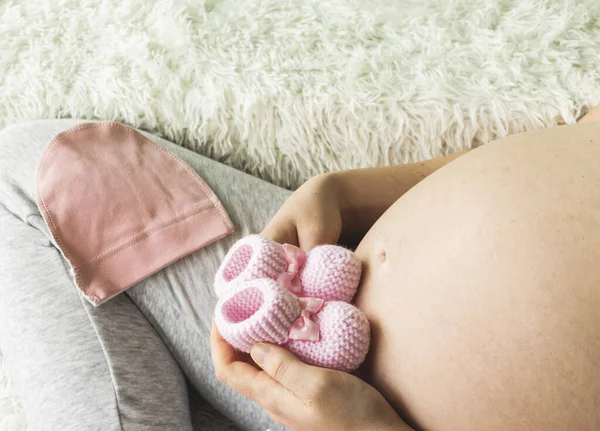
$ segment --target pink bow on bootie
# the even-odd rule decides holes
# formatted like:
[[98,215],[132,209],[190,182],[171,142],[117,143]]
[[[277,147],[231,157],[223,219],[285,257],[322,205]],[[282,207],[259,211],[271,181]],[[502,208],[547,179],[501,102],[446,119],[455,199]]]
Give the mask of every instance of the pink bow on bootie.
[[322,308],[324,304],[324,300],[319,298],[299,298],[300,307],[302,311],[300,316],[293,324],[290,330],[289,338],[294,340],[317,341],[319,340],[320,333],[318,324],[312,320],[312,316]]
[[290,244],[284,244],[283,247],[286,257],[288,263],[286,271],[278,276],[278,281],[283,283],[286,288],[295,294],[299,294],[302,290],[299,278],[298,276],[300,267],[306,262],[306,253],[299,248]]

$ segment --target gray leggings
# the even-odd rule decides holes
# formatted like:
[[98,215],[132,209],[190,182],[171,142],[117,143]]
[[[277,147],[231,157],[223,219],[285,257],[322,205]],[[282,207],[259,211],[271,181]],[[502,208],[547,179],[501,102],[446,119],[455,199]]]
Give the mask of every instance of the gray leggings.
[[[212,286],[214,272],[229,247],[242,236],[259,231],[291,193],[148,134],[149,138],[180,157],[194,168],[220,198],[236,228],[235,233],[180,260],[96,309],[82,298],[71,280],[67,266],[52,240],[34,201],[34,169],[46,143],[56,134],[81,122],[74,120],[34,121],[0,131],[0,349],[24,407],[30,430],[149,430],[230,429],[226,421],[207,413],[207,402],[245,430],[280,430],[260,407],[236,394],[215,379],[210,356],[209,337],[213,307],[216,301]],[[185,376],[192,386],[188,396]]]

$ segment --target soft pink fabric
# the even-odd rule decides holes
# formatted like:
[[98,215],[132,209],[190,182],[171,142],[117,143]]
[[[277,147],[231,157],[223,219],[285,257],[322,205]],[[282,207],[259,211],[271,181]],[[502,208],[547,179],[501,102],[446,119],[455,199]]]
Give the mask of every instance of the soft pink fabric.
[[300,304],[297,298],[275,281],[266,278],[243,282],[236,286],[240,288],[230,289],[227,293],[217,304],[215,312],[215,323],[221,335],[234,347],[245,352],[249,352],[253,345],[259,341],[283,344],[288,340],[288,334],[293,323],[301,314]]
[[133,129],[117,123],[86,123],[61,133],[51,141],[38,165],[37,186],[37,199],[40,210],[56,242],[73,269],[76,285],[94,305],[98,305],[180,258],[232,232],[233,226],[222,205],[212,191],[190,166]]
[[365,315],[353,305],[339,301],[326,301],[321,310],[313,316],[313,320],[319,327],[319,340],[314,341],[295,340],[291,339],[284,345],[300,359],[307,363],[321,367],[337,369],[343,371],[354,371],[363,362],[369,349],[370,341],[370,330],[368,321]]
[[239,240],[229,251],[226,255],[215,276],[215,289],[218,297],[222,296],[233,286],[240,282],[260,278],[269,278],[276,281],[280,275],[286,271],[288,264],[285,252],[281,245],[258,235],[250,235]]
[[[234,347],[248,353],[256,342],[269,342],[282,345],[308,364],[348,371],[355,370],[364,360],[369,348],[370,338],[369,324],[364,314],[355,307],[345,302],[335,301],[328,302],[297,297],[278,282],[267,278],[263,278],[236,283],[229,288],[220,299],[215,309],[215,323],[222,337]],[[293,326],[299,319],[308,316],[318,331],[318,336],[315,340],[295,339],[289,336],[297,333]]]
[[319,298],[298,298],[301,309],[301,315],[293,324],[289,334],[289,339],[309,341],[317,341],[320,337],[320,331],[319,326],[313,319],[313,315],[317,313],[324,305],[324,300]]
[[321,298],[330,301],[351,301],[359,284],[361,275],[361,265],[353,252],[340,246],[328,245],[317,246],[305,256],[303,251],[291,245],[282,245],[257,235],[250,235],[238,241],[225,257],[215,276],[215,288],[218,296],[222,295],[230,285],[237,282],[259,278],[268,278],[282,281],[291,291],[300,296]]
[[353,252],[340,246],[330,245],[319,245],[308,253],[305,265],[301,268],[299,276],[302,289],[302,296],[312,296],[330,300],[350,302],[354,296],[360,281],[362,270],[362,265]]
[[284,244],[283,247],[287,265],[286,271],[279,275],[278,280],[286,286],[287,286],[289,290],[298,295],[302,292],[302,287],[300,283],[299,274],[300,268],[302,268],[306,261],[306,253],[298,247],[288,244]]
[[223,271],[223,278],[228,282],[233,280],[239,276],[244,270],[247,266],[253,254],[253,250],[251,246],[247,244],[245,244],[240,247],[236,249],[230,259],[229,264]]

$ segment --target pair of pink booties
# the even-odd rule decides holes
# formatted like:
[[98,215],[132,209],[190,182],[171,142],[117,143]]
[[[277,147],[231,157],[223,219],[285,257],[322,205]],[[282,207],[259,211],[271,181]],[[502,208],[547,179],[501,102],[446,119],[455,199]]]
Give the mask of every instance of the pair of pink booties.
[[355,294],[361,275],[361,264],[351,251],[339,246],[325,245],[316,247],[307,254],[298,248],[288,244],[282,245],[257,235],[252,235],[239,240],[226,255],[215,277],[215,288],[219,299],[215,313],[215,323],[223,338],[235,348],[248,353],[256,342],[267,342],[283,345],[303,361],[309,364],[346,371],[355,370],[363,362],[368,351],[370,340],[369,325],[365,315],[349,303]]

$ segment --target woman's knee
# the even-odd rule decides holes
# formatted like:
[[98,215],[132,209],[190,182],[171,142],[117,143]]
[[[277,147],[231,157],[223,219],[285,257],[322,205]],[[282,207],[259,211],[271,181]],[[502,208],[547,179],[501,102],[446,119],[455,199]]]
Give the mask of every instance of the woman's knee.
[[36,165],[49,141],[57,134],[79,122],[76,120],[39,120],[12,125],[0,131],[0,203],[8,209],[11,213],[25,216],[32,213],[37,213],[37,208],[35,204],[35,189]]

